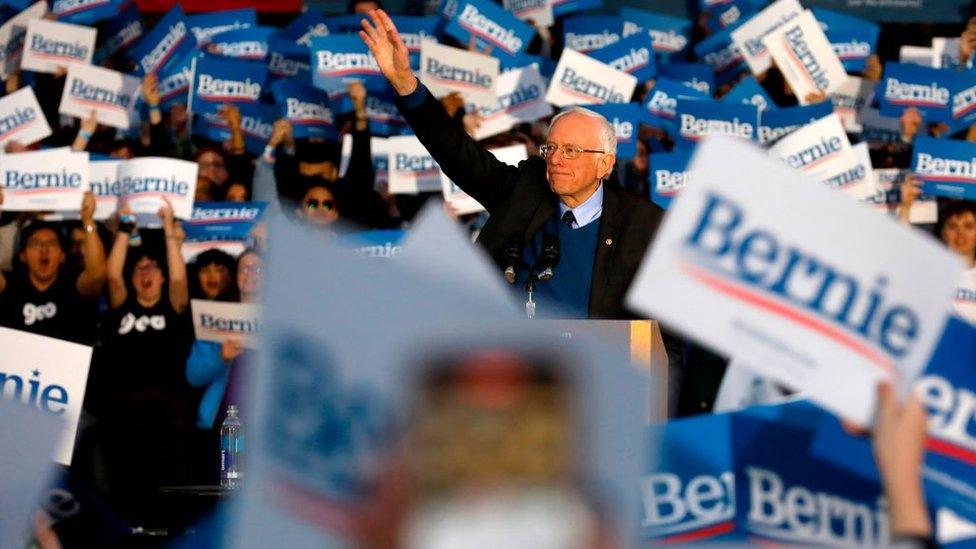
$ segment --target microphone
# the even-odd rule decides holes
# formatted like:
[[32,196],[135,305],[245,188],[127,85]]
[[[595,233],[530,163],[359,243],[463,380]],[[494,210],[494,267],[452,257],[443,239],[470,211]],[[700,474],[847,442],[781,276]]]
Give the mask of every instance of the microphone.
[[504,276],[507,282],[511,284],[515,283],[517,273],[517,269],[522,257],[522,250],[521,239],[516,235],[510,239],[507,245],[503,250],[502,255],[504,262]]
[[554,274],[554,268],[558,265],[560,257],[558,236],[555,234],[546,234],[543,239],[542,249],[538,263],[536,267],[539,271],[536,277],[541,281],[547,281],[553,278]]

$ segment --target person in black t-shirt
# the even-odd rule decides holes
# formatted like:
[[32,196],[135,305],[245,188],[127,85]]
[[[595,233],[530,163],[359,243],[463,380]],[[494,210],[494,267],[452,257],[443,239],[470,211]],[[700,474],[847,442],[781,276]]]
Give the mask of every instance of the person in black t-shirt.
[[104,249],[94,223],[95,199],[91,192],[85,192],[80,211],[84,234],[81,245],[84,268],[80,271],[66,264],[66,248],[63,235],[56,225],[40,221],[31,222],[21,233],[18,258],[23,267],[7,277],[0,271],[0,325],[33,333],[89,344],[94,341],[97,302],[106,281],[106,261]]

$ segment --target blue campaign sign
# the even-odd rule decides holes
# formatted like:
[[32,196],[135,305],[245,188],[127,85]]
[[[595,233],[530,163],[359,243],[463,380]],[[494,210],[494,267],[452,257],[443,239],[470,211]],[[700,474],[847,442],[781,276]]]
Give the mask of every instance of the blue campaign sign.
[[500,71],[503,72],[510,70],[520,69],[530,65],[535,64],[539,70],[540,74],[548,79],[551,79],[555,71],[557,65],[556,61],[549,58],[536,55],[527,54],[523,53],[518,56],[512,57],[507,56],[500,59]]
[[309,61],[310,51],[308,47],[279,37],[272,36],[268,40],[268,55],[267,59],[270,78],[284,78],[298,76],[310,81],[310,65]]
[[585,107],[604,116],[613,126],[617,140],[617,158],[632,158],[637,154],[638,126],[639,120],[644,116],[640,105],[635,103],[587,105]]
[[648,34],[651,38],[655,50],[659,58],[670,61],[684,58],[691,44],[691,33],[692,25],[690,20],[655,13],[631,7],[623,7],[620,12],[624,22],[624,37],[641,32]]
[[235,241],[246,240],[255,223],[259,221],[267,206],[267,202],[195,202],[191,218],[183,222],[184,229],[187,241],[197,241],[230,240]]
[[534,29],[526,23],[518,19],[515,15],[489,0],[459,0],[456,15],[444,26],[444,33],[454,37],[466,45],[473,37],[476,47],[480,50],[490,47],[492,55],[497,57],[517,55],[525,50],[534,34]]
[[[244,136],[246,150],[251,154],[260,155],[263,151],[271,135],[274,123],[278,116],[278,110],[274,106],[262,103],[238,104],[241,116],[241,125]],[[194,118],[193,127],[194,134],[201,135],[216,142],[221,143],[230,137],[230,128],[215,112],[205,112]]]
[[715,88],[715,76],[712,67],[706,64],[698,63],[667,63],[659,66],[659,73],[660,77],[665,78],[683,83],[709,96]]
[[731,28],[712,35],[695,45],[694,50],[696,57],[712,68],[715,83],[722,84],[735,80],[741,73],[748,71],[748,66],[739,48],[731,39]]
[[136,64],[135,74],[140,76],[163,69],[167,63],[174,59],[180,59],[189,52],[196,48],[196,41],[189,29],[183,12],[179,4],[175,4],[173,8],[147,33],[127,52],[127,56]]
[[882,116],[898,118],[906,108],[915,107],[922,113],[928,122],[948,122],[951,117],[951,88],[955,80],[953,71],[920,66],[912,64],[887,62],[884,68],[884,76],[877,86],[875,95],[878,101],[879,111]]
[[326,90],[334,89],[337,83],[346,83],[352,80],[359,80],[371,91],[384,91],[387,87],[387,83],[368,48],[357,35],[337,35],[311,38],[310,61],[313,85]]
[[702,92],[683,83],[665,78],[658,78],[653,88],[648,92],[645,107],[649,114],[648,123],[674,134],[677,129],[677,101],[682,98],[699,99],[709,99],[708,94]]
[[803,106],[780,108],[775,108],[764,111],[760,114],[759,143],[766,146],[770,146],[783,137],[805,125],[820,119],[833,113],[833,106],[828,100],[819,103]]
[[231,30],[215,34],[210,37],[210,42],[205,49],[212,54],[239,59],[258,60],[264,60],[268,55],[269,48],[268,41],[273,34],[278,30],[271,27],[256,26],[251,28]]
[[564,20],[563,29],[564,46],[582,53],[586,53],[603,48],[618,42],[623,38],[623,19],[616,15],[575,15]]
[[51,4],[51,11],[58,21],[75,24],[91,26],[102,20],[114,17],[125,3],[125,0],[54,0]]
[[292,78],[279,80],[270,85],[281,117],[288,120],[292,127],[294,138],[322,137],[333,140],[338,139],[338,131],[335,124],[335,114],[327,93],[310,85],[305,79]]
[[747,20],[766,5],[764,2],[758,2],[754,0],[724,0],[701,10],[708,12],[707,26],[713,32],[718,32],[727,29],[733,29],[737,27]]
[[664,209],[668,209],[670,202],[690,181],[689,163],[693,154],[693,149],[676,149],[672,152],[656,153],[649,155],[650,200]]
[[825,32],[833,30],[852,28],[878,27],[878,25],[869,20],[858,17],[839,11],[818,7],[813,7],[812,12],[819,23]]
[[352,249],[358,255],[368,258],[394,258],[399,256],[402,251],[401,243],[406,235],[406,231],[400,230],[373,230],[361,232],[349,233],[338,236],[336,240],[341,246]]
[[653,78],[657,75],[657,68],[652,46],[647,36],[642,34],[635,34],[617,42],[589,52],[589,56],[614,68],[635,76],[641,82]]
[[361,23],[364,16],[360,14],[349,14],[347,15],[339,15],[327,17],[326,19],[330,35],[333,34],[355,34],[362,30]]
[[551,0],[554,17],[564,16],[572,13],[603,7],[603,0]]
[[99,24],[98,36],[102,41],[101,46],[97,49],[93,57],[93,62],[100,65],[104,60],[118,52],[127,48],[136,42],[143,35],[143,27],[138,9],[135,4],[132,4],[116,16]]
[[394,102],[394,98],[389,94],[371,94],[366,97],[365,106],[371,134],[378,136],[384,136],[399,135],[410,132],[409,126],[399,112]]
[[864,71],[867,59],[877,51],[877,43],[880,32],[880,28],[876,26],[869,26],[861,28],[842,28],[829,30],[824,33],[847,72],[860,72]]
[[753,105],[724,103],[719,101],[679,99],[677,104],[678,124],[678,133],[675,147],[693,148],[700,140],[709,135],[726,135],[754,141],[758,140],[759,110]]
[[949,134],[953,134],[976,124],[976,72],[969,70],[957,73],[954,77],[954,84],[952,88],[951,115]]
[[409,16],[395,16],[393,19],[399,33],[409,51],[411,67],[415,70],[419,69],[421,45],[425,40],[436,41],[436,30],[439,20],[435,17]]
[[925,137],[917,137],[914,144],[911,169],[922,182],[922,191],[929,195],[971,200],[976,200],[976,144],[963,141]]
[[158,89],[160,96],[160,106],[165,109],[175,104],[187,105],[189,101],[189,93],[193,78],[193,61],[197,56],[196,52],[191,52],[183,58],[170,64],[158,73]]
[[209,43],[213,35],[233,30],[247,29],[257,26],[257,16],[255,8],[243,8],[237,9],[199,14],[186,17],[187,24],[197,41],[198,45],[203,46]]
[[262,62],[243,60],[207,55],[203,55],[196,60],[194,80],[191,95],[191,111],[196,114],[209,113],[216,113],[222,104],[250,105],[257,104],[263,94],[268,78],[267,65]]
[[313,11],[307,11],[294,19],[286,26],[280,30],[276,37],[300,45],[307,47],[311,46],[311,39],[318,36],[326,36],[330,34],[330,30],[327,19],[320,13]]
[[722,101],[755,105],[762,111],[769,109],[777,109],[776,105],[766,91],[756,79],[753,75],[743,79],[730,90],[727,94],[722,97]]

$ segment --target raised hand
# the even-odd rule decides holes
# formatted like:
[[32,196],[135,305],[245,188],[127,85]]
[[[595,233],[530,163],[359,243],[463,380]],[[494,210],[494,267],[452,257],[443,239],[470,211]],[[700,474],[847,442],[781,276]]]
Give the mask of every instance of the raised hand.
[[96,210],[96,200],[93,191],[87,191],[83,194],[83,198],[80,209],[80,217],[83,223],[86,225],[93,223],[95,210]]
[[361,22],[362,29],[358,34],[370,50],[375,59],[380,70],[401,96],[408,95],[414,91],[418,84],[415,76],[410,68],[409,52],[391,19],[384,10],[376,9],[368,12],[372,24],[364,18]]

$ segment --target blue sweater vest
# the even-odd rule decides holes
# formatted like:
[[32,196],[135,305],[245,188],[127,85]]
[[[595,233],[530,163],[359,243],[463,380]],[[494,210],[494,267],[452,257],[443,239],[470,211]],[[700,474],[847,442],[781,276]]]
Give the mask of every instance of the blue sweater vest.
[[[592,275],[600,224],[598,219],[578,229],[571,229],[554,218],[546,223],[545,230],[558,232],[560,258],[551,280],[536,282],[535,300],[537,304],[537,316],[549,318],[588,318],[588,312]],[[541,252],[543,231],[539,231],[524,251],[523,258],[530,267],[535,264]],[[517,286],[521,296],[525,299],[524,282],[528,275],[523,273]]]

